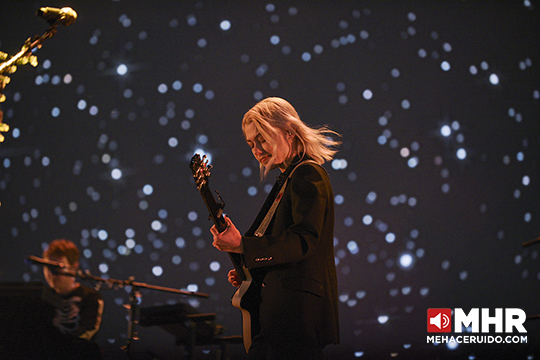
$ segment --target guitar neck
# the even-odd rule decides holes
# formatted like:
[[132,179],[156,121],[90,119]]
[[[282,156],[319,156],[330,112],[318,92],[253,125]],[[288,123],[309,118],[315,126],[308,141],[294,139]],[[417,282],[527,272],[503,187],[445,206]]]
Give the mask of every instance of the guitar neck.
[[221,207],[217,203],[215,199],[208,186],[203,186],[200,190],[201,195],[210,213],[210,216],[215,224],[217,229],[220,233],[226,230],[227,226],[226,222],[222,214],[223,212]]
[[[210,217],[211,217],[217,229],[221,233],[227,229],[227,224],[223,216],[223,212],[221,207],[217,203],[215,199],[208,186],[203,186],[200,190],[201,195],[210,213]],[[246,277],[242,264],[243,263],[241,254],[228,252],[231,261],[238,275],[245,281]]]

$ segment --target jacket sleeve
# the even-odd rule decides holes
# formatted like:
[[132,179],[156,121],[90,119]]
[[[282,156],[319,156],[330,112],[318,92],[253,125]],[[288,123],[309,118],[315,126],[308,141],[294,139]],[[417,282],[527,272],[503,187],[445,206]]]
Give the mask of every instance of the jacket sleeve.
[[73,334],[77,336],[89,340],[97,333],[100,328],[104,306],[103,298],[99,292],[89,291],[83,300],[84,304],[81,304],[80,325]]
[[250,237],[246,236],[242,238],[245,262],[247,267],[271,266],[299,262],[308,257],[318,245],[327,207],[327,202],[330,201],[329,181],[325,170],[317,165],[307,164],[299,167],[288,182],[286,190],[272,221],[265,234],[261,237]]

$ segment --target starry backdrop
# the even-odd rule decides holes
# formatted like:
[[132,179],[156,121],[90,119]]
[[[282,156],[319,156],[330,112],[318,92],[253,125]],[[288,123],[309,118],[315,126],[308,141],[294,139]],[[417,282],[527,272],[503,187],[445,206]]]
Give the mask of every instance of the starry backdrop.
[[[474,359],[509,353],[516,358],[533,358],[540,345],[540,324],[527,320],[527,345],[463,344],[456,346],[426,344],[426,309],[431,308],[522,308],[530,317],[539,314],[540,244],[522,245],[540,236],[539,142],[540,138],[540,20],[537,1],[337,1],[69,1],[44,3],[24,0],[8,0],[0,4],[0,50],[14,56],[28,37],[42,34],[49,25],[34,14],[42,6],[71,7],[79,14],[72,26],[59,25],[57,34],[36,51],[39,66],[20,66],[3,92],[7,100],[0,105],[10,129],[0,147],[0,281],[43,281],[42,268],[23,261],[29,255],[40,256],[47,243],[56,238],[71,238],[82,251],[82,267],[98,277],[134,281],[209,294],[208,300],[143,288],[140,307],[187,303],[203,313],[215,312],[227,335],[240,334],[240,312],[228,303],[234,290],[225,279],[231,266],[227,256],[211,247],[210,222],[188,166],[193,153],[207,154],[213,167],[210,185],[225,200],[225,210],[242,232],[248,228],[273,183],[274,175],[261,183],[256,162],[241,135],[241,117],[253,104],[269,95],[287,98],[309,125],[327,125],[343,135],[341,149],[334,161],[325,165],[333,184],[336,210],[335,250],[339,287],[342,344],[325,349],[329,358],[408,358],[431,352],[439,357]],[[131,290],[102,287],[106,310],[97,342],[112,353],[127,342],[126,304]],[[140,339],[134,348],[168,358],[180,354],[173,335],[158,327],[137,327]],[[242,346],[231,347],[234,358],[244,358]]]

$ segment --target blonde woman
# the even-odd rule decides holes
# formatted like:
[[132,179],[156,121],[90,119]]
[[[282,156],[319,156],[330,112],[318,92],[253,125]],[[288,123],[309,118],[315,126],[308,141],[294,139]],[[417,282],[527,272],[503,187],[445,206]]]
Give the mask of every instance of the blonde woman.
[[[337,282],[334,258],[333,239],[334,222],[333,193],[328,174],[321,165],[333,158],[339,144],[334,138],[340,135],[326,127],[310,127],[300,119],[294,107],[284,99],[272,97],[259,102],[245,114],[242,124],[244,137],[254,156],[260,164],[261,177],[265,178],[271,170],[278,168],[281,173],[251,228],[243,236],[226,216],[227,229],[219,233],[214,225],[211,230],[214,240],[213,244],[218,250],[242,254],[244,263],[253,279],[249,288],[256,290],[247,293],[257,305],[251,310],[251,345],[248,352],[250,359],[322,359],[325,345],[339,343]],[[229,282],[234,286],[240,287],[243,279],[232,269],[229,273]]]

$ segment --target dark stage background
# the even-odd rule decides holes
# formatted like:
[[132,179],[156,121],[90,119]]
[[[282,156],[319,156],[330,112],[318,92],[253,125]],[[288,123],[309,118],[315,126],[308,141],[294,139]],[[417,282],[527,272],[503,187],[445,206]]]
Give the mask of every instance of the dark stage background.
[[[79,13],[75,24],[60,28],[36,53],[40,65],[19,67],[5,90],[4,121],[11,127],[0,147],[0,281],[43,281],[42,268],[23,261],[29,255],[41,256],[42,248],[54,238],[68,238],[77,243],[83,253],[82,266],[95,276],[123,280],[133,276],[138,282],[210,294],[206,300],[143,288],[140,307],[187,302],[201,312],[215,312],[227,335],[240,334],[240,312],[228,303],[233,290],[225,278],[231,266],[227,256],[212,248],[207,213],[192,179],[188,161],[195,152],[208,154],[214,167],[210,185],[225,199],[225,210],[242,232],[247,229],[265,198],[276,173],[261,184],[256,163],[242,137],[240,125],[243,114],[262,97],[280,96],[294,104],[304,122],[315,125],[327,124],[343,135],[343,145],[334,162],[326,165],[334,186],[336,214],[335,253],[338,273],[342,343],[325,349],[329,359],[382,358],[532,359],[539,357],[540,326],[535,320],[526,322],[528,344],[461,344],[456,348],[426,343],[426,312],[428,308],[523,308],[529,317],[539,314],[540,243],[525,247],[522,243],[539,237],[540,23],[538,1],[286,1],[50,1],[3,0],[0,5],[0,50],[14,56],[28,37],[45,32],[49,24],[34,15],[39,6],[71,7]],[[98,342],[110,354],[126,343],[127,321],[123,304],[129,301],[129,289],[102,288],[106,308]],[[137,352],[151,351],[162,359],[178,358],[181,353],[172,335],[158,327],[138,327]],[[232,358],[244,358],[241,345],[231,346]]]

